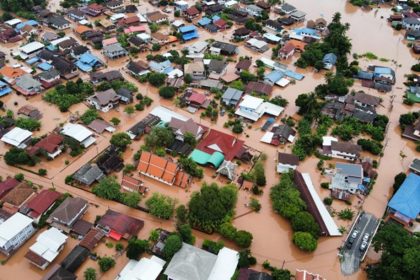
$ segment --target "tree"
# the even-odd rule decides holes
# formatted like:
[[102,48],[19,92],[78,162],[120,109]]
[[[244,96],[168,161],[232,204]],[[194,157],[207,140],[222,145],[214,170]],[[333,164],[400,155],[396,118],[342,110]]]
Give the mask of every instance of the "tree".
[[179,205],[176,209],[176,213],[177,223],[180,224],[185,224],[187,222],[188,214],[186,207],[182,204],[183,205]]
[[179,251],[182,247],[182,240],[180,236],[176,234],[171,234],[166,240],[166,242],[163,250],[163,254],[166,260],[168,261],[172,258],[175,253]]
[[318,225],[313,217],[309,212],[305,211],[300,211],[302,212],[297,213],[291,220],[292,229],[296,232],[309,232],[313,237],[318,238],[320,233],[320,229]]
[[151,214],[159,218],[166,219],[170,219],[172,216],[174,211],[175,205],[175,200],[168,196],[158,193],[153,193],[152,197],[150,198],[146,201],[146,205],[149,209],[150,213]]
[[263,163],[260,161],[258,161],[255,165],[253,170],[253,174],[255,178],[255,183],[259,186],[265,186],[266,184],[266,180],[264,168]]
[[238,230],[240,231],[237,231],[235,236],[234,239],[235,243],[239,246],[243,248],[247,248],[251,245],[253,238],[252,234],[249,232],[242,230]]
[[413,113],[410,112],[410,113],[400,115],[399,122],[400,125],[403,131],[406,126],[413,125],[417,118],[417,115]]
[[191,74],[186,74],[184,77],[184,81],[186,84],[190,84],[193,80]]
[[127,192],[121,194],[121,202],[126,205],[133,208],[137,208],[139,203],[140,203],[141,197],[139,193],[135,192]]
[[152,128],[151,132],[145,137],[145,145],[151,149],[154,149],[158,147],[168,147],[172,145],[175,140],[172,129],[171,129],[167,127],[161,127],[155,126],[157,127]]
[[166,75],[162,73],[153,73],[155,72],[148,74],[148,80],[150,84],[156,87],[160,87],[161,86],[165,83]]
[[121,121],[117,117],[113,117],[110,121],[114,126],[118,126]]
[[147,250],[149,246],[149,242],[147,240],[143,240],[135,238],[131,238],[128,243],[127,248],[126,254],[127,258],[135,260],[138,260],[141,255]]
[[290,271],[286,269],[279,269],[275,268],[272,273],[271,275],[273,278],[273,280],[290,280],[292,276],[291,275]]
[[116,147],[124,151],[131,142],[131,138],[130,137],[127,133],[124,132],[121,132],[113,134],[110,140],[110,143]]
[[15,125],[18,127],[31,131],[39,130],[41,126],[41,122],[40,122],[37,120],[30,118],[18,118],[16,121]]
[[317,241],[310,233],[306,232],[295,232],[293,235],[293,241],[296,246],[300,249],[304,251],[313,252],[317,247]]
[[94,268],[87,268],[84,272],[84,279],[87,280],[96,280],[97,276],[96,271]]
[[195,238],[192,234],[192,230],[190,225],[188,224],[183,224],[178,227],[178,233],[179,233],[181,237],[183,242],[190,244],[193,244],[195,240]]
[[256,264],[256,258],[251,255],[251,251],[248,249],[247,249],[239,252],[239,255],[238,268],[247,268],[251,266]]
[[188,157],[182,157],[179,159],[179,163],[183,170],[187,173],[194,177],[201,178],[203,177],[203,171],[202,169],[198,167],[197,163],[190,158]]
[[42,168],[38,170],[38,174],[41,176],[46,176],[47,174],[47,170],[46,169],[42,169]]
[[134,115],[135,109],[133,106],[129,105],[124,109],[124,112],[128,114],[130,117],[133,113]]
[[339,218],[345,220],[352,220],[354,215],[354,212],[349,208],[348,208],[341,210],[338,214]]
[[103,178],[98,184],[93,187],[92,192],[93,193],[98,196],[105,199],[114,200],[118,201],[121,197],[120,186],[116,180],[116,178],[112,176],[108,176],[108,177]]
[[160,44],[156,43],[155,42],[152,46],[152,51],[159,51],[161,48]]
[[84,112],[80,118],[82,122],[86,125],[90,124],[93,121],[99,117],[99,116],[98,112],[94,109],[88,109],[85,113]]
[[197,143],[197,140],[193,133],[187,131],[186,133],[185,131],[184,138],[184,143],[191,145],[189,146],[195,147]]
[[174,87],[166,86],[165,87],[161,87],[159,90],[159,95],[164,98],[166,99],[170,99],[173,98],[176,92],[176,89]]
[[33,166],[36,164],[36,160],[28,154],[25,150],[14,147],[13,146],[10,150],[5,153],[4,158],[6,164],[11,165],[26,165]]
[[116,262],[115,261],[112,257],[108,257],[106,256],[99,259],[98,263],[102,272],[105,272],[109,270],[114,267]]
[[24,179],[24,174],[20,173],[19,173],[15,175],[14,178],[15,179],[20,182],[22,182]]
[[394,177],[394,181],[393,188],[395,194],[397,192],[399,188],[405,180],[406,178],[406,174],[402,172],[398,174]]
[[242,81],[242,82],[246,84],[252,81],[257,81],[257,77],[249,72],[245,70],[240,73],[240,77]]

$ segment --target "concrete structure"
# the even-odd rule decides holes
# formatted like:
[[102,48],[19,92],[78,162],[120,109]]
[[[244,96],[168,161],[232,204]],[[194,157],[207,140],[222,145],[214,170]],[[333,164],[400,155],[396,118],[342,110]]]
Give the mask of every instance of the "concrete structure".
[[269,102],[264,102],[263,98],[259,98],[249,95],[245,95],[237,110],[235,112],[236,115],[246,118],[253,121],[256,121],[265,114],[269,114],[277,117],[283,112],[284,108],[280,106],[273,104]]
[[68,137],[70,137],[78,141],[82,146],[86,148],[96,142],[96,140],[91,131],[83,126],[79,124],[66,123],[63,127],[61,131],[62,134]]
[[15,214],[2,223],[0,225],[0,251],[6,255],[6,257],[10,255],[29,239],[36,230],[33,225],[33,220],[30,218],[20,213],[15,213]]

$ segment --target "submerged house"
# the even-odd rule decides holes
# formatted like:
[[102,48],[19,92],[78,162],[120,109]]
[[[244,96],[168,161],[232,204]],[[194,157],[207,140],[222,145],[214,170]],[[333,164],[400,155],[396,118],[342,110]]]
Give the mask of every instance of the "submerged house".
[[330,184],[330,190],[335,190],[348,192],[354,195],[359,189],[363,182],[364,175],[362,166],[360,164],[336,163],[335,173]]
[[68,197],[54,210],[48,218],[47,223],[54,227],[67,233],[69,233],[74,225],[84,214],[87,210],[88,206],[88,202],[80,197]]
[[243,117],[252,121],[256,121],[260,118],[265,114],[268,114],[277,117],[283,112],[284,108],[280,106],[273,104],[269,102],[264,102],[264,99],[256,97],[249,95],[245,95],[242,101],[239,105],[237,110],[235,112],[236,115]]
[[349,142],[342,142],[335,138],[330,136],[324,136],[323,139],[323,154],[330,157],[338,158],[347,160],[354,161],[358,159],[362,150],[360,146]]
[[30,218],[20,213],[16,213],[10,217],[6,220],[0,224],[0,252],[8,256],[12,254],[30,238],[34,234],[36,230],[33,224],[33,220]]

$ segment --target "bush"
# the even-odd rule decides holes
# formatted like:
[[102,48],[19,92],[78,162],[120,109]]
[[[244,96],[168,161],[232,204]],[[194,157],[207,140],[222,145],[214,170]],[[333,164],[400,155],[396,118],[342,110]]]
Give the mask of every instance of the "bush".
[[45,169],[39,169],[38,172],[39,175],[42,176],[46,176],[47,174],[47,170]]
[[168,261],[172,258],[175,253],[179,251],[182,247],[182,240],[180,236],[176,234],[171,234],[166,240],[165,245],[163,250],[163,254],[166,260]]
[[382,152],[383,146],[378,142],[366,139],[359,139],[357,142],[357,144],[361,146],[363,150],[368,151],[373,154],[375,155],[379,155]]
[[251,198],[249,205],[252,210],[256,212],[259,212],[261,210],[261,206],[260,202],[256,199],[255,198]]
[[243,250],[239,252],[239,257],[238,268],[247,268],[256,264],[256,258],[252,256],[250,251],[248,248],[247,250]]
[[293,235],[293,241],[296,246],[300,249],[304,251],[312,252],[316,250],[317,246],[317,241],[310,233],[306,232],[295,232]]
[[190,225],[188,224],[183,224],[178,227],[178,233],[179,233],[181,237],[183,242],[190,244],[194,244],[195,240],[195,238],[192,234],[192,230]]
[[97,278],[96,270],[93,268],[87,268],[84,272],[84,279],[87,280],[96,280]]
[[115,126],[119,126],[117,125],[121,122],[120,119],[119,119],[115,117],[114,117],[109,121]]
[[394,177],[394,181],[393,188],[395,194],[397,192],[399,188],[405,180],[407,176],[406,175],[406,174],[402,172],[398,174]]
[[48,102],[54,104],[58,106],[61,112],[67,112],[70,107],[75,104],[82,102],[90,95],[94,92],[92,84],[88,82],[83,82],[80,78],[76,82],[70,81],[63,85],[59,85],[45,94],[43,95],[43,99]]
[[187,210],[185,206],[186,205],[179,205],[176,209],[176,215],[177,223],[180,224],[185,224],[187,222],[188,214]]
[[25,150],[14,147],[13,146],[10,150],[5,153],[4,158],[6,164],[11,165],[26,165],[33,166],[37,163],[36,162],[35,158],[31,157]]
[[148,80],[150,84],[156,87],[159,87],[163,85],[165,81],[166,77],[166,75],[162,73],[150,73],[148,76]]
[[16,174],[15,175],[14,177],[17,181],[22,182],[24,179],[24,174],[20,173]]
[[141,255],[147,250],[149,246],[149,242],[147,240],[143,240],[135,238],[133,238],[129,240],[127,247],[126,255],[128,259],[138,260]]
[[150,198],[146,201],[146,205],[149,209],[150,213],[151,214],[159,218],[165,219],[169,219],[172,217],[174,210],[175,204],[175,200],[168,196],[163,195],[158,193],[153,193],[152,197]]
[[203,241],[202,245],[202,249],[203,249],[209,252],[217,255],[222,248],[224,247],[224,243],[223,241],[219,241],[215,242],[216,241],[208,240],[207,239]]
[[39,130],[41,126],[41,122],[37,120],[30,118],[18,118],[16,121],[15,125],[18,127],[31,131]]
[[110,143],[116,147],[124,151],[131,142],[131,138],[130,137],[127,133],[123,132],[119,132],[114,134],[113,134],[110,140]]
[[324,182],[322,183],[321,184],[321,188],[325,189],[329,189],[329,183],[328,182]]
[[235,236],[234,238],[234,242],[239,246],[243,248],[248,248],[251,244],[253,239],[253,235],[250,232],[242,230],[238,230],[240,231],[237,231]]
[[341,210],[338,214],[339,218],[345,220],[352,220],[354,215],[354,212],[349,208],[348,208]]
[[115,261],[112,257],[103,257],[99,259],[98,263],[102,272],[105,272],[109,270],[114,267],[116,262]]
[[94,109],[88,109],[85,113],[84,112],[80,118],[82,122],[86,125],[90,124],[91,122],[95,120],[99,117],[99,113]]
[[115,177],[111,176],[108,176],[100,181],[98,184],[93,187],[92,192],[93,193],[97,196],[107,199],[112,200],[119,201],[120,197],[121,197],[120,186]]
[[173,98],[176,92],[176,89],[173,87],[161,87],[159,90],[159,95],[164,98],[166,99],[170,99]]
[[328,206],[332,205],[333,199],[330,197],[325,197],[323,201],[325,205],[329,205]]
[[320,233],[320,229],[318,225],[313,217],[309,212],[305,211],[301,211],[292,218],[291,223],[293,231],[298,232],[309,232],[314,238],[318,238]]

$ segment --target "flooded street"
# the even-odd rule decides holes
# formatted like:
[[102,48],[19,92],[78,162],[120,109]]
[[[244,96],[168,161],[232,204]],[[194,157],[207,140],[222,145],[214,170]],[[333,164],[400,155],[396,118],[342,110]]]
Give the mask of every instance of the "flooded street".
[[[348,34],[352,41],[352,53],[371,52],[390,61],[386,62],[359,59],[360,67],[366,67],[370,64],[388,65],[396,70],[397,81],[392,92],[385,94],[363,88],[357,80],[353,87],[382,98],[383,104],[378,113],[388,115],[390,122],[384,143],[385,149],[378,170],[379,175],[372,191],[366,199],[362,209],[381,219],[391,192],[394,176],[401,171],[405,172],[411,162],[417,155],[414,144],[401,138],[398,123],[400,114],[420,109],[418,104],[411,107],[403,105],[404,77],[418,58],[405,45],[403,33],[394,31],[385,19],[393,12],[388,8],[374,9],[368,12],[346,4],[346,0],[321,0],[315,1],[289,0],[288,2],[307,13],[307,20],[322,17],[329,22],[336,11],[342,13],[342,21],[351,24]],[[239,190],[234,225],[253,234],[252,253],[258,260],[258,269],[262,269],[262,263],[267,259],[273,266],[288,268],[293,274],[295,269],[305,269],[314,273],[318,273],[329,280],[342,279],[366,279],[365,273],[360,270],[354,275],[344,277],[341,273],[337,249],[342,245],[344,237],[323,237],[319,239],[317,251],[310,254],[298,250],[291,240],[293,232],[289,223],[283,218],[273,212],[269,195],[271,186],[279,182],[279,177],[275,172],[277,152],[291,152],[291,145],[276,147],[265,144],[259,141],[263,134],[260,128],[267,118],[263,118],[239,136],[249,146],[268,155],[265,165],[267,184],[261,196],[256,196],[263,207],[259,213],[249,213],[250,209],[245,206],[253,195],[243,190]],[[105,133],[97,136],[97,143],[77,158],[72,158],[66,154],[60,156],[52,162],[43,161],[31,170],[36,172],[40,168],[48,168],[48,174],[45,178],[17,168],[7,166],[3,160],[0,161],[0,173],[3,178],[22,172],[27,179],[46,188],[54,187],[61,192],[67,192],[87,199],[91,204],[85,219],[92,222],[109,208],[145,221],[145,226],[139,234],[139,238],[147,238],[151,230],[159,227],[169,230],[175,230],[174,220],[166,221],[157,219],[148,214],[111,201],[103,200],[86,191],[69,186],[64,183],[65,178],[76,171],[108,146],[111,134]],[[232,132],[222,125],[228,120],[228,116],[219,117],[217,123],[212,123],[207,119],[200,119],[200,112],[192,114],[183,109],[175,107],[171,101],[160,99],[156,88],[138,82],[123,70],[128,58],[108,62],[107,70],[120,70],[125,79],[133,83],[139,88],[139,92],[153,99],[154,103],[143,111],[136,111],[131,117],[124,113],[124,106],[100,115],[107,121],[117,116],[121,121],[117,131],[125,131],[146,116],[154,106],[163,105],[204,125],[228,133]],[[34,133],[36,137],[46,134],[66,121],[71,113],[83,113],[88,108],[83,104],[72,106],[69,113],[60,113],[56,106],[48,104],[39,96],[27,100],[14,94],[2,98],[6,108],[15,111],[27,103],[39,108],[43,114],[41,130]],[[309,69],[296,71],[304,74],[305,78],[285,88],[274,87],[273,96],[281,96],[290,102],[282,116],[296,116],[295,98],[300,94],[310,92],[319,84],[324,83],[324,73],[316,73]],[[0,276],[0,280],[17,279],[40,279],[43,273],[30,265],[23,256],[36,237],[34,236],[8,261]],[[145,182],[150,191],[141,203],[143,207],[147,198],[154,192],[160,192],[177,199],[178,204],[186,204],[189,200],[191,193],[198,190],[203,182],[195,181],[188,190],[175,187],[170,187],[144,176],[135,175]],[[330,195],[330,191],[320,188],[320,183],[329,180],[316,169],[318,158],[312,157],[300,163],[299,170],[310,174],[315,187],[321,199]],[[200,40],[211,39],[228,41],[235,27],[230,30],[213,34],[199,28]],[[124,255],[117,259],[117,265],[100,279],[113,279],[129,260]],[[143,140],[133,142],[124,155],[125,163],[133,163],[133,155],[143,145]],[[241,42],[239,56],[264,57],[271,58],[271,51],[259,55],[245,48]],[[193,231],[197,239],[196,246],[200,246],[204,239],[220,240],[220,236],[216,234],[210,235]],[[78,241],[69,238],[66,247],[54,263],[59,263]],[[100,256],[115,254],[115,249],[108,248],[102,242],[95,250]],[[79,279],[83,279],[83,271],[90,266],[98,270],[98,264],[88,259],[77,272]],[[214,170],[206,168],[204,181],[221,183],[219,179],[213,178]],[[332,205],[333,210],[339,211],[350,206],[335,200]],[[155,8],[144,2],[138,9],[142,14]],[[293,63],[299,55],[295,55],[293,59],[286,62],[291,70],[297,70]],[[338,226],[350,227],[350,222],[335,219]],[[185,44],[176,44],[179,50],[198,41],[194,40]],[[359,211],[357,199],[354,199],[351,207],[353,211]],[[0,142],[0,154],[4,154],[8,147]],[[395,95],[393,109],[389,111],[391,95]],[[50,7],[58,8],[58,1],[50,1]],[[138,54],[138,59],[146,60],[147,53]],[[91,51],[105,61],[103,55],[97,50]],[[169,46],[162,48],[161,54],[173,48]],[[83,80],[89,77],[85,74],[81,74]],[[231,243],[225,242],[230,247],[235,247]],[[69,160],[69,164],[65,165],[64,160]],[[30,271],[32,278],[27,278]],[[8,49],[3,45],[0,49]],[[117,177],[123,176],[121,171]],[[233,68],[231,62],[229,71]]]

